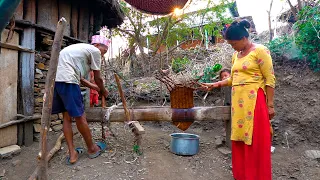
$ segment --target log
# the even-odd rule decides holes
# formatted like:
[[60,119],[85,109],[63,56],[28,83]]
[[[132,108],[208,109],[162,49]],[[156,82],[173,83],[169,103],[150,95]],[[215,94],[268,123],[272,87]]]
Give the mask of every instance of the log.
[[[131,110],[131,114],[132,120],[137,121],[172,121],[172,116],[175,110],[168,106],[161,107],[159,106],[155,106],[151,107],[135,107]],[[231,116],[230,106],[216,106],[212,107],[193,107],[194,119],[196,121],[208,121],[223,120],[225,121],[230,120]],[[108,108],[103,109],[99,108],[91,108],[86,110],[87,122],[100,122],[104,119],[101,118],[101,113],[106,114]],[[123,108],[116,108],[111,113],[109,121],[112,122],[122,122],[126,121],[125,112]]]
[[54,41],[52,48],[49,68],[46,80],[45,87],[45,94],[46,94],[44,103],[42,111],[41,126],[41,133],[40,152],[39,156],[40,160],[38,165],[39,169],[38,178],[41,180],[46,180],[48,179],[47,168],[48,170],[47,151],[47,133],[50,127],[50,120],[52,109],[52,105],[54,89],[55,80],[56,74],[59,55],[63,38],[63,33],[67,23],[65,19],[61,18],[58,23],[57,26],[57,30],[55,34]]

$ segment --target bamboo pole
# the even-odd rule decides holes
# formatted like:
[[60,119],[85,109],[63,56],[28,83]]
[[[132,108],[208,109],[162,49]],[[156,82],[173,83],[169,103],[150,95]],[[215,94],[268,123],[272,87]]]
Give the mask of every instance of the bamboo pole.
[[48,73],[46,80],[45,87],[45,94],[46,94],[42,111],[41,126],[41,133],[40,152],[38,156],[39,160],[38,166],[36,170],[38,169],[38,171],[37,176],[39,180],[46,180],[48,179],[47,168],[48,170],[47,147],[47,135],[50,125],[50,118],[52,110],[52,105],[54,89],[57,67],[59,55],[63,38],[63,33],[67,23],[65,19],[66,18],[61,18],[57,24],[57,29],[55,34],[54,41],[52,47],[50,62]]

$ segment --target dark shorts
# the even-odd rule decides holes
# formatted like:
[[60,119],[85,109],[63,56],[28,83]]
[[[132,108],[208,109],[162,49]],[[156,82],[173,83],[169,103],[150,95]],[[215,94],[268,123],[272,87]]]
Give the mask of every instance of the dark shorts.
[[84,111],[84,107],[83,98],[81,94],[80,86],[76,84],[67,83],[61,82],[56,82],[55,84],[53,100],[52,109],[52,114],[62,113],[63,112],[68,112],[71,117],[79,117],[83,115]]

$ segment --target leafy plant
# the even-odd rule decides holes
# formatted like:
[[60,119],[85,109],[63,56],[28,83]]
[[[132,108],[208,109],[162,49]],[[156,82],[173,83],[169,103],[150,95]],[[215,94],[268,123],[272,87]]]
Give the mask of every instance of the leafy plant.
[[173,72],[177,73],[182,71],[186,69],[187,65],[189,65],[191,61],[186,57],[181,58],[179,57],[177,58],[172,60],[172,64],[171,64]]
[[204,83],[211,83],[213,80],[214,79],[218,76],[217,73],[217,72],[221,70],[222,66],[220,64],[216,64],[213,66],[208,66],[205,68],[204,69],[200,76],[198,75],[199,73],[199,71],[195,70],[194,72],[193,70],[193,75],[195,78],[196,79],[200,79],[199,82]]
[[312,6],[305,6],[298,14],[298,20],[295,24],[294,26],[297,32],[295,37],[295,41],[297,45],[298,45],[302,52],[306,57],[308,62],[310,63],[310,67],[316,71],[320,71],[320,6],[310,7]]

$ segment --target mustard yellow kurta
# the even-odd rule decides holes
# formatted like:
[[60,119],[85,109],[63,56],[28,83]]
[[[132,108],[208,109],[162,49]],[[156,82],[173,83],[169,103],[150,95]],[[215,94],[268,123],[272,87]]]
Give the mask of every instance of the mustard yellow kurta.
[[243,141],[246,145],[252,145],[253,124],[253,120],[256,101],[258,89],[261,88],[266,92],[266,86],[275,87],[275,79],[273,67],[272,59],[270,55],[270,51],[263,45],[258,45],[254,50],[244,57],[238,58],[238,54],[236,51],[233,55],[232,60],[232,64],[231,75],[228,81],[229,85],[232,86],[232,105],[231,109],[232,123],[231,140],[238,141]]

